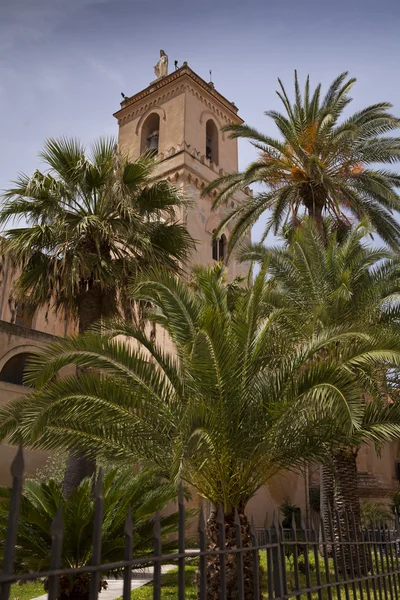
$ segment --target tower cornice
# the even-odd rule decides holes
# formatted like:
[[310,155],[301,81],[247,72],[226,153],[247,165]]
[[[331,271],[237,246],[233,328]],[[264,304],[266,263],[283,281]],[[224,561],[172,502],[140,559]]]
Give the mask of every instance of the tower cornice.
[[[132,113],[133,105],[141,105],[143,100],[145,100],[156,92],[162,93],[166,87],[179,91],[184,84],[193,85],[199,89],[204,94],[206,103],[212,101],[220,111],[218,113],[223,114],[225,122],[231,122],[242,123],[243,121],[237,114],[238,108],[215,89],[213,84],[208,83],[194,72],[185,62],[183,66],[170,74],[159,79],[150,84],[147,88],[128,98],[125,98],[121,104],[121,109],[114,113],[114,117],[120,122],[130,120]],[[156,107],[157,102],[153,103]],[[169,84],[175,84],[173,87]]]

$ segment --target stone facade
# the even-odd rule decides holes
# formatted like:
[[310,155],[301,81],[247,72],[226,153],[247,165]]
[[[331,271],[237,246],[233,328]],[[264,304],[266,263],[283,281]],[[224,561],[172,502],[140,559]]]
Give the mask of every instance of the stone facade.
[[[201,193],[205,186],[219,176],[238,170],[238,153],[237,140],[229,139],[221,128],[229,123],[242,123],[237,107],[218,92],[212,83],[205,82],[184,63],[180,69],[155,81],[142,91],[129,98],[125,97],[115,116],[119,124],[119,148],[133,159],[148,147],[158,150],[158,175],[168,179],[187,194],[194,203],[180,216],[197,242],[197,248],[192,258],[192,264],[211,264],[225,252],[224,245],[229,238],[230,226],[222,232],[220,247],[212,243],[213,232],[227,212],[238,202],[246,201],[251,194],[250,190],[235,194],[224,206],[212,212],[213,195],[203,197]],[[12,302],[12,288],[15,275],[5,261],[0,272],[0,379],[3,368],[12,357],[36,352],[47,343],[75,332],[75,325],[67,320],[64,315],[40,309],[30,324],[20,319]],[[261,489],[249,504],[248,510],[254,517],[256,526],[263,526],[265,513],[286,500],[299,506],[305,515],[308,510],[308,487],[319,484],[318,469],[306,468],[303,474],[285,473],[274,478],[267,487]],[[363,498],[375,501],[386,501],[400,488],[395,478],[395,461],[398,456],[398,444],[384,447],[381,458],[377,458],[372,448],[365,447],[359,452],[360,491]],[[0,485],[8,484],[10,462],[15,452],[14,448],[0,446]],[[4,381],[0,381],[0,405],[26,392],[28,388]],[[26,452],[27,473],[31,473],[45,462],[46,454],[39,452]],[[231,261],[229,265],[229,278],[247,274],[248,266]]]

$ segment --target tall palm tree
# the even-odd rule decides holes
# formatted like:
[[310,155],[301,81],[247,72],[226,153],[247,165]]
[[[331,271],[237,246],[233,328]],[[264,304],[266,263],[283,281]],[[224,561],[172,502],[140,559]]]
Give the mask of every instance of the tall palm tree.
[[[345,232],[332,231],[329,236],[323,236],[312,220],[303,220],[302,226],[290,234],[290,242],[279,248],[268,248],[259,243],[242,248],[241,256],[243,260],[254,260],[263,264],[268,263],[271,291],[270,303],[281,308],[287,306],[295,309],[297,325],[302,328],[306,335],[314,335],[337,327],[385,333],[397,330],[400,317],[400,257],[386,248],[367,247],[361,240],[371,231],[363,223]],[[348,429],[339,446],[330,448],[322,473],[323,505],[324,521],[328,522],[328,511],[334,506],[343,511],[354,510],[356,523],[360,523],[360,506],[357,485],[357,454],[362,444],[372,442],[379,453],[384,442],[400,438],[400,416],[397,402],[388,401],[388,390],[385,382],[386,370],[368,373],[369,380],[365,382],[365,392],[360,398],[360,418],[356,426]],[[330,229],[329,223],[325,223],[325,232]]]
[[[15,286],[16,301],[23,300],[25,309],[32,312],[42,305],[53,305],[57,310],[61,309],[76,319],[81,333],[102,317],[130,310],[126,294],[128,279],[135,276],[151,264],[159,264],[177,273],[193,244],[186,228],[177,222],[185,206],[185,200],[179,192],[165,180],[155,180],[155,160],[146,154],[133,161],[119,153],[112,139],[99,139],[88,152],[77,140],[63,138],[58,140],[48,139],[40,156],[50,170],[45,172],[35,171],[32,176],[20,175],[12,188],[5,193],[4,202],[0,209],[0,224],[6,226],[11,221],[25,220],[22,226],[8,229],[2,241],[3,249],[20,271]],[[65,491],[68,496],[81,479],[92,472],[94,466],[78,454],[71,453],[65,479]]]
[[[225,517],[227,548],[236,545],[232,523],[236,506],[240,515],[244,546],[249,545],[249,525],[245,512],[247,503],[260,487],[282,469],[295,468],[306,459],[322,460],[325,444],[359,422],[359,399],[363,381],[372,363],[400,365],[400,339],[394,335],[382,337],[358,331],[336,331],[307,337],[297,333],[292,309],[271,309],[268,284],[262,271],[251,288],[240,293],[225,284],[221,267],[196,269],[194,285],[187,284],[164,271],[153,271],[134,288],[134,298],[150,302],[156,308],[147,317],[164,329],[173,349],[172,353],[135,325],[117,321],[103,326],[101,330],[58,342],[33,359],[30,378],[38,388],[29,395],[0,408],[0,440],[22,440],[28,447],[53,449],[77,447],[112,460],[134,460],[162,471],[166,476],[187,482],[215,507],[222,506]],[[211,567],[208,571],[208,598],[219,598],[219,570]],[[84,369],[83,376],[54,379],[54,374],[63,366],[72,363]],[[236,560],[232,554],[227,561],[228,595],[236,590]],[[215,512],[206,524],[210,548],[214,549],[218,543]],[[246,565],[246,589],[252,589],[252,564],[250,556]],[[102,378],[96,377],[89,368],[101,370]]]
[[220,224],[220,229],[234,219],[234,225],[228,247],[229,253],[263,213],[270,212],[264,236],[272,229],[277,233],[283,224],[290,221],[296,225],[304,212],[313,218],[319,227],[323,227],[323,216],[331,215],[339,227],[367,217],[375,230],[390,246],[399,247],[400,229],[392,211],[400,211],[400,200],[395,188],[400,185],[400,175],[387,168],[377,168],[376,163],[391,164],[400,159],[400,138],[384,135],[398,129],[400,120],[389,113],[391,106],[387,101],[371,105],[347,117],[342,114],[351,100],[349,93],[356,80],[343,73],[334,80],[325,96],[321,98],[321,83],[311,92],[309,77],[301,94],[297,73],[295,71],[294,84],[295,97],[293,104],[279,79],[280,90],[276,92],[284,106],[284,113],[272,109],[265,113],[273,122],[280,135],[276,138],[266,135],[245,124],[235,124],[225,127],[231,137],[247,139],[259,152],[259,158],[242,172],[229,174],[214,181],[205,192],[219,188],[214,207],[219,206],[236,190],[258,182],[267,187],[251,199],[236,206]]
[[[95,507],[92,478],[86,478],[73,492],[69,498],[65,500],[60,482],[53,479],[40,483],[34,480],[26,480],[23,490],[14,568],[16,573],[36,572],[49,570],[52,544],[51,525],[61,504],[63,527],[63,541],[61,568],[81,568],[90,564],[92,557],[92,542]],[[104,510],[102,526],[102,552],[101,559],[103,563],[119,562],[123,556],[125,544],[124,524],[129,509],[131,513],[133,526],[133,549],[135,557],[151,556],[154,548],[153,539],[154,515],[176,499],[177,491],[174,485],[164,481],[153,472],[145,470],[133,475],[131,468],[119,469],[108,469],[103,478],[102,495],[104,502]],[[74,576],[65,575],[60,578],[59,600],[88,600],[90,588],[90,573],[82,573]],[[0,487],[0,558],[3,553],[6,535],[11,493],[11,488]],[[174,512],[160,517],[162,537],[165,545],[170,534],[176,534],[178,527],[178,514]],[[172,551],[176,543],[169,542],[167,547]],[[103,579],[100,583],[102,588],[106,583]],[[45,589],[49,583],[44,580]],[[108,573],[102,573],[103,578]]]

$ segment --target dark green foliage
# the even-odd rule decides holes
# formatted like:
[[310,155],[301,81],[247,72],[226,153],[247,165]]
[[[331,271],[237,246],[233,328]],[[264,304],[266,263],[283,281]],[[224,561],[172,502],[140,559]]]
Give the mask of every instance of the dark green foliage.
[[296,505],[291,503],[289,499],[285,499],[285,501],[280,505],[280,509],[282,517],[282,528],[292,528],[292,522],[294,516],[296,527],[301,527],[301,509]]
[[149,265],[159,264],[178,273],[194,244],[184,226],[178,222],[182,209],[188,204],[181,193],[167,181],[154,179],[156,162],[150,155],[144,154],[131,163],[127,157],[120,154],[113,139],[99,139],[88,152],[76,139],[47,139],[41,158],[50,171],[35,171],[31,177],[22,174],[5,194],[0,213],[0,224],[5,225],[23,220],[28,224],[7,230],[4,235],[2,250],[22,272],[17,279],[15,297],[24,299],[26,310],[33,312],[41,305],[54,305],[79,318],[84,330],[91,322],[83,312],[83,304],[90,294],[92,319],[97,320],[103,315],[115,314],[119,307],[128,314],[132,311],[126,294],[128,278],[142,272]]
[[[62,507],[64,530],[62,561],[61,566],[65,568],[78,568],[89,564],[91,559],[94,511],[93,482],[91,478],[83,480],[67,501],[62,496],[62,482],[53,480],[41,483],[29,479],[24,484],[15,566],[16,574],[49,569],[51,543],[50,526],[60,503]],[[122,560],[125,540],[124,535],[124,522],[130,507],[133,523],[133,549],[135,557],[144,557],[153,553],[153,537],[154,513],[176,499],[176,487],[162,480],[152,472],[144,470],[135,475],[131,470],[121,469],[111,469],[103,478],[104,515],[102,529],[102,562],[106,563]],[[2,554],[9,506],[10,489],[3,486],[0,490],[0,550]],[[168,516],[161,516],[161,528],[164,541],[164,551],[170,550],[175,544],[166,542],[166,536],[177,531],[177,513],[173,512]],[[76,584],[82,592],[81,597],[87,597],[88,583],[84,577],[74,578],[64,577],[61,588],[61,594],[67,594],[69,589]]]
[[318,487],[310,487],[309,492],[309,501],[311,510],[318,513],[320,512],[320,509],[321,493],[319,485]]

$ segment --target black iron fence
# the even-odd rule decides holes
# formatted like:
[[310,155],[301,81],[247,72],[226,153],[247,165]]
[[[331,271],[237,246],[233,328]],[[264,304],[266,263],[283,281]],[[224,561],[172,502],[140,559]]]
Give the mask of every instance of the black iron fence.
[[133,526],[130,512],[126,515],[125,530],[125,549],[120,561],[106,564],[101,563],[103,502],[101,473],[94,487],[95,514],[93,526],[92,555],[91,564],[80,568],[61,568],[64,528],[60,506],[51,527],[52,546],[49,571],[14,573],[14,562],[18,539],[18,526],[24,471],[23,452],[20,448],[12,465],[12,490],[6,538],[3,542],[4,552],[0,582],[0,600],[9,600],[12,583],[47,579],[48,599],[54,600],[58,597],[60,577],[77,576],[85,573],[90,574],[90,600],[98,599],[100,579],[110,573],[119,573],[123,579],[123,600],[131,599],[132,571],[153,565],[152,599],[162,599],[163,582],[162,565],[171,564],[177,566],[176,587],[176,598],[183,600],[186,596],[185,566],[193,563],[197,565],[196,583],[199,599],[216,598],[214,585],[210,578],[218,578],[218,600],[233,598],[240,600],[251,598],[283,599],[296,598],[339,600],[400,600],[399,523],[397,514],[391,524],[376,523],[362,530],[355,522],[353,514],[332,514],[326,528],[322,521],[306,523],[284,530],[276,514],[262,529],[251,526],[249,535],[243,535],[243,522],[236,510],[234,519],[228,526],[222,510],[217,511],[217,543],[209,544],[204,513],[200,511],[198,526],[199,549],[185,550],[185,510],[182,489],[178,495],[179,527],[176,552],[163,555],[160,518],[157,512],[154,523],[154,550],[152,556],[133,558]]

